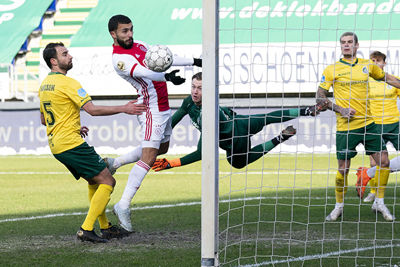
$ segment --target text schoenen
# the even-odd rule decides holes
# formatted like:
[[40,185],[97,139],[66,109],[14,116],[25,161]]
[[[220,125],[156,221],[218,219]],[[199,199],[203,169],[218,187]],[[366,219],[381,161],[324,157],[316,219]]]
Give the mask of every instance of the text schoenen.
[[335,221],[342,215],[343,211],[343,206],[335,206],[335,207],[331,212],[326,218],[326,221]]
[[121,209],[118,204],[115,204],[113,208],[113,212],[117,217],[122,228],[129,232],[133,232],[130,215],[130,209]]
[[356,174],[357,176],[356,188],[357,194],[362,199],[366,188],[366,186],[371,179],[372,178],[368,176],[367,172],[368,168],[364,167],[359,167],[357,170]]
[[90,231],[84,230],[81,228],[80,228],[77,233],[77,239],[81,240],[83,243],[83,241],[87,241],[95,243],[107,243],[108,241],[109,240],[100,237],[93,231],[95,230]]
[[111,222],[109,225],[110,227],[106,229],[101,229],[101,237],[108,240],[114,238],[115,238],[119,239],[127,236],[131,234],[131,232],[126,231],[126,230],[115,225],[111,225]]
[[112,167],[114,166],[114,163],[115,159],[113,158],[104,158],[104,160],[106,164],[107,169],[110,171],[111,175],[114,175],[117,169],[117,168]]
[[394,221],[395,218],[394,217],[390,212],[384,203],[379,203],[379,204],[375,201],[372,206],[372,210],[374,213],[378,212],[382,214],[383,218],[387,221]]
[[363,202],[367,202],[365,203],[370,202],[371,202],[375,200],[375,194],[373,193],[369,193],[366,198],[364,198]]
[[306,108],[305,114],[309,116],[317,116],[321,111],[325,111],[328,107],[329,102],[328,100],[324,100],[317,103],[317,104]]

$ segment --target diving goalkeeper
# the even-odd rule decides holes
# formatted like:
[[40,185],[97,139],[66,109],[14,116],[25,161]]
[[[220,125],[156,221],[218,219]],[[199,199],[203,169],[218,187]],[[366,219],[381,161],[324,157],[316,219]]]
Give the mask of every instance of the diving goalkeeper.
[[[252,147],[250,137],[262,130],[267,125],[273,123],[279,123],[291,120],[301,116],[315,116],[322,110],[324,110],[324,103],[309,107],[274,111],[266,114],[248,115],[238,115],[232,109],[225,107],[219,107],[219,147],[226,151],[228,161],[234,168],[242,168],[260,158],[279,144],[287,140],[296,134],[296,130],[290,125],[282,131],[280,135],[262,144]],[[202,73],[200,72],[192,76],[191,96],[186,97],[179,109],[174,114],[172,118],[172,128],[186,115],[189,115],[193,125],[201,132],[202,84]],[[151,169],[159,171],[189,164],[201,160],[201,136],[197,146],[197,150],[181,158],[171,159],[157,159]]]

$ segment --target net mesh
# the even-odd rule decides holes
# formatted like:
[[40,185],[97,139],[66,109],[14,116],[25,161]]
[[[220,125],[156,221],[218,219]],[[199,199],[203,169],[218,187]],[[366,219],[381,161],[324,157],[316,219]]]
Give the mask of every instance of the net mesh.
[[[388,222],[379,214],[371,212],[372,203],[367,203],[358,197],[355,188],[357,168],[361,166],[370,167],[370,161],[362,146],[357,147],[358,155],[352,160],[348,178],[348,190],[345,198],[343,215],[333,222],[326,222],[326,218],[335,206],[335,181],[338,168],[336,156],[336,114],[328,110],[315,117],[309,116],[299,116],[299,109],[315,104],[315,95],[324,69],[341,58],[339,38],[345,32],[354,32],[358,35],[360,47],[357,54],[358,58],[368,58],[371,51],[378,50],[387,55],[385,72],[399,76],[400,29],[395,21],[399,18],[400,4],[393,1],[272,1],[243,1],[225,0],[220,2],[220,14],[219,84],[221,96],[219,105],[231,107],[236,113],[230,116],[226,123],[231,122],[233,133],[229,136],[220,136],[220,142],[229,142],[220,158],[219,195],[219,261],[222,266],[248,265],[253,266],[269,265],[284,266],[359,266],[391,266],[400,264],[400,224],[396,221]],[[394,171],[390,176],[385,195],[385,204],[395,217],[400,211],[400,203],[398,199],[397,175]],[[297,135],[274,147],[269,142],[290,125],[297,129]],[[259,122],[250,122],[256,113],[266,127],[254,127]],[[397,157],[397,152],[390,143],[388,148],[391,159]],[[290,116],[276,115],[279,110],[285,110]],[[250,162],[258,154],[263,155],[257,160]],[[264,150],[250,150],[261,145]],[[220,131],[226,125],[220,122]],[[388,91],[382,98],[389,98]],[[367,185],[365,197],[370,190]]]

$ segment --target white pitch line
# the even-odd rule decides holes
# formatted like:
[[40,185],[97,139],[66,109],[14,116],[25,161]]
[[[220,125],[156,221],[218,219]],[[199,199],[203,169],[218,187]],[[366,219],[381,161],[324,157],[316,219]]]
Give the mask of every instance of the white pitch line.
[[[26,221],[40,219],[59,217],[69,216],[84,215],[88,212],[73,212],[71,213],[58,213],[38,216],[24,217],[0,220],[0,223],[22,221]],[[182,203],[172,204],[156,205],[139,207],[131,208],[131,210],[141,210],[156,209],[171,208],[189,206],[201,205],[201,202],[180,202]],[[311,198],[304,196],[306,197],[252,197],[248,198],[228,199],[223,199],[219,200],[219,203],[224,203],[244,201],[260,200],[269,199],[273,200],[282,199],[288,199],[307,200]],[[336,197],[312,197],[313,200],[318,200],[333,199]],[[360,199],[357,197],[348,197],[345,199]],[[111,212],[111,210],[107,208],[106,212]]]
[[400,247],[400,244],[391,244],[387,245],[357,248],[349,250],[342,250],[323,254],[319,254],[306,256],[285,260],[267,261],[255,264],[247,265],[242,266],[245,267],[253,267],[269,265],[273,265],[282,263],[286,263],[304,261],[309,260],[326,258],[328,257],[357,252],[361,252],[376,249],[382,249],[389,248]]
[[[292,170],[294,171],[252,171],[244,172],[246,171],[240,172],[220,172],[221,175],[230,175],[228,174],[236,175],[241,174],[262,175],[276,175],[280,174],[284,175],[291,174],[297,174],[301,175],[312,174],[335,174],[338,170],[330,171],[298,171]],[[32,171],[22,172],[15,172],[11,171],[9,172],[0,172],[0,175],[43,175],[47,174],[52,175],[61,175],[70,174],[70,172],[36,172]],[[152,172],[148,175],[175,175],[179,174],[190,175],[201,175],[201,172],[180,172],[166,171],[161,172]],[[129,172],[118,172],[115,174],[129,174]]]

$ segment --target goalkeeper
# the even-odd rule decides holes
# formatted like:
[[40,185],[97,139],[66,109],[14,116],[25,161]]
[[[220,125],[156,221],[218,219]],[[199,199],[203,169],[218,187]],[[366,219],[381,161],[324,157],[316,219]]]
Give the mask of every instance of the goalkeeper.
[[[266,114],[248,115],[238,115],[232,109],[225,107],[219,107],[219,132],[219,147],[226,151],[228,161],[234,168],[242,168],[258,159],[267,153],[279,144],[287,140],[296,134],[296,129],[290,126],[283,130],[280,135],[262,144],[252,147],[250,137],[259,132],[267,125],[273,123],[279,123],[291,120],[301,116],[315,116],[323,109],[325,104],[321,103],[310,107],[298,109],[298,108],[274,111]],[[189,114],[192,124],[201,132],[202,77],[202,73],[200,72],[192,77],[191,95],[184,100],[180,108],[174,114],[172,118],[172,128],[186,115]],[[201,160],[201,136],[197,148],[197,150],[181,158],[172,159],[168,160],[164,158],[156,160],[152,168],[153,170],[157,171],[185,165]]]

